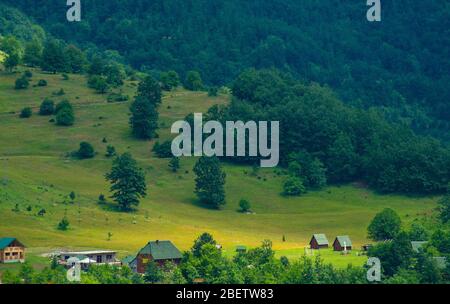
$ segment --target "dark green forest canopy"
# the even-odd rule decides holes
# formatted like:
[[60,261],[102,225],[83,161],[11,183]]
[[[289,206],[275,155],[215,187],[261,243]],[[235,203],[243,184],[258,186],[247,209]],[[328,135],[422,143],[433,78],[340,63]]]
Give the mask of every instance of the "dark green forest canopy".
[[329,85],[336,91],[343,100],[365,108],[373,106],[381,107],[386,117],[394,121],[403,121],[413,126],[415,130],[448,139],[450,127],[450,34],[450,3],[442,0],[418,1],[413,0],[397,1],[383,1],[382,23],[369,23],[366,19],[366,1],[306,0],[302,1],[284,0],[254,0],[250,1],[234,0],[221,1],[199,0],[83,0],[82,23],[70,23],[66,21],[66,2],[58,0],[6,0],[2,2],[21,8],[52,34],[69,42],[75,42],[85,47],[119,51],[125,61],[136,68],[158,71],[175,70],[183,76],[190,70],[199,70],[207,84],[227,84],[247,67],[266,68],[275,67],[289,72],[297,78]]
[[[250,69],[241,74],[231,86],[234,98],[229,106],[221,107],[215,106],[208,111],[207,119],[223,121],[280,121],[280,153],[281,163],[286,166],[293,161],[299,162],[305,179],[309,179],[314,172],[308,172],[308,167],[314,160],[322,162],[326,168],[328,180],[333,183],[343,183],[362,180],[381,192],[397,192],[421,194],[430,193],[441,193],[445,191],[450,180],[450,149],[435,139],[416,135],[406,126],[389,122],[375,108],[369,111],[350,106],[340,101],[333,91],[326,87],[322,87],[316,84],[311,85],[302,83],[287,75],[274,70],[258,70]],[[253,159],[231,158],[230,161],[253,163]]]

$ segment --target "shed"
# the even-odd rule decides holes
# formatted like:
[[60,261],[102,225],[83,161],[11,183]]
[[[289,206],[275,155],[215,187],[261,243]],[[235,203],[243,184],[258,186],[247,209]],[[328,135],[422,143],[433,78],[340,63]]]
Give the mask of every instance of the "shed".
[[329,246],[329,242],[325,234],[313,234],[312,238],[310,242],[310,248],[313,249],[319,249],[328,248]]
[[334,251],[341,251],[348,250],[352,250],[352,244],[351,240],[349,236],[337,236],[333,244]]
[[236,252],[239,253],[245,253],[247,250],[246,246],[240,245],[238,246],[236,246]]

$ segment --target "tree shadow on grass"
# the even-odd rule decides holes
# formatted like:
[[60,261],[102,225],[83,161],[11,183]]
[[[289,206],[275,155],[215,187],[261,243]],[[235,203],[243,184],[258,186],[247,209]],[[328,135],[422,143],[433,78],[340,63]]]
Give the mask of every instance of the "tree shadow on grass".
[[124,210],[120,208],[118,204],[110,202],[105,202],[107,203],[99,204],[100,208],[104,211],[118,213],[123,213],[130,214],[137,213],[137,209],[135,208],[131,208],[128,210]]
[[196,207],[207,210],[216,211],[220,211],[223,209],[215,207],[201,201],[200,199],[191,197],[191,198],[184,199],[183,202],[184,203],[195,206]]

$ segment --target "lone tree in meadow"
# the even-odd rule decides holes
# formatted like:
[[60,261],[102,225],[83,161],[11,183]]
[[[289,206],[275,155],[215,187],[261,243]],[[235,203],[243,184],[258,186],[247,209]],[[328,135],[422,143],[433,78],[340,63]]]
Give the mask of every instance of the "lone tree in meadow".
[[47,98],[41,103],[40,107],[39,114],[40,115],[44,116],[53,115],[55,111],[55,106],[53,101]]
[[130,107],[131,115],[129,123],[132,129],[132,132],[135,137],[141,139],[152,139],[156,137],[156,131],[158,127],[158,119],[159,115],[157,110],[158,106],[161,102],[161,88],[158,82],[150,76],[139,84],[137,97]]
[[114,159],[111,173],[106,174],[106,178],[111,184],[110,191],[114,194],[110,197],[118,203],[121,210],[124,211],[130,211],[133,206],[138,206],[141,198],[146,196],[146,185],[144,172],[138,166],[136,162],[128,152]]
[[212,206],[216,208],[220,208],[220,206],[225,204],[225,192],[224,188],[226,175],[222,170],[220,162],[217,157],[200,157],[194,168],[194,171],[196,175],[196,185],[195,192],[202,203]]
[[81,142],[79,148],[79,149],[76,154],[79,159],[86,159],[93,158],[95,155],[95,151],[93,147],[90,143],[86,142]]
[[156,105],[148,101],[149,100],[142,96],[138,96],[133,103],[130,108],[131,112],[130,123],[132,130],[133,135],[137,138],[146,140],[155,138],[158,125],[158,113]]
[[381,212],[376,215],[370,224],[368,228],[368,234],[371,239],[375,241],[379,241],[393,239],[400,233],[401,225],[401,220],[398,214],[394,210],[387,208]]

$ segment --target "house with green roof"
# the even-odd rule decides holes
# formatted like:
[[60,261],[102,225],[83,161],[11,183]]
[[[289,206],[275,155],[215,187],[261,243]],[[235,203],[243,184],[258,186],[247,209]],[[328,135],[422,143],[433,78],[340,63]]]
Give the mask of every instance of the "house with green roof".
[[310,248],[313,249],[324,249],[329,247],[329,242],[325,234],[313,234],[312,238],[310,242]]
[[343,251],[348,250],[346,251],[352,250],[352,244],[351,240],[349,236],[345,235],[346,236],[337,236],[333,244],[334,251]]
[[25,246],[15,238],[9,237],[0,238],[0,263],[10,263],[25,262]]
[[182,254],[175,246],[171,241],[151,241],[144,247],[139,251],[136,257],[136,271],[141,274],[144,274],[147,268],[148,264],[152,261],[156,262],[160,266],[164,266],[164,264],[168,262],[172,262],[176,264],[180,263],[182,258]]

